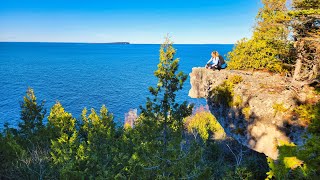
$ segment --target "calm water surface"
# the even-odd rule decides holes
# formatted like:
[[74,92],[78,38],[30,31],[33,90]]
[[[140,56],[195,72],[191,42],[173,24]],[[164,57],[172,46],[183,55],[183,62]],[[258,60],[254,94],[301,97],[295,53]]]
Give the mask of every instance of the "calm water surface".
[[[22,99],[28,87],[33,87],[38,100],[46,100],[47,115],[56,101],[60,101],[67,111],[71,113],[76,117],[80,116],[83,107],[99,109],[104,103],[114,115],[116,121],[122,122],[124,118],[124,114],[133,108],[137,108],[141,105],[145,104],[147,95],[149,97],[148,87],[156,85],[156,79],[153,74],[157,67],[159,55],[159,49],[160,45],[127,45],[68,43],[0,43],[0,126],[2,129],[4,122],[9,122],[11,126],[16,126],[19,121],[20,108],[19,103]],[[177,50],[176,57],[180,57],[180,70],[189,74],[194,66],[204,66],[210,56],[211,50],[217,50],[224,55],[232,49],[233,45],[173,45]],[[188,97],[188,92],[190,88],[189,78],[177,97],[179,102],[186,100],[197,105],[206,103],[203,99],[192,99]]]

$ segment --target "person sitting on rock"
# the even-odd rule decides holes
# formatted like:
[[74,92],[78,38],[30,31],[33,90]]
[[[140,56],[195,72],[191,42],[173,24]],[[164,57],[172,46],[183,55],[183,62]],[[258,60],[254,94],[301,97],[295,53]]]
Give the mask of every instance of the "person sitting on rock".
[[220,55],[219,54],[217,51],[213,51],[211,54],[212,57],[211,58],[207,63],[205,67],[208,69],[216,70],[217,69],[219,70],[224,69],[228,66],[227,65],[224,60],[224,58]]
[[211,53],[211,57],[207,63],[205,67],[207,68],[205,69],[210,69],[214,70],[218,68],[219,60],[219,59],[220,58],[216,57],[216,53],[218,52],[214,51]]

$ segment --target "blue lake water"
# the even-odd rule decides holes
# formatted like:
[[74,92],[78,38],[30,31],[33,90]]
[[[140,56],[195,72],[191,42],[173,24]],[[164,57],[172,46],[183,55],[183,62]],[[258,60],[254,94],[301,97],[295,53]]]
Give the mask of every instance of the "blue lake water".
[[[148,86],[155,86],[157,81],[153,74],[157,67],[159,56],[159,51],[160,45],[149,45],[131,44],[127,45],[117,44],[97,44],[75,43],[0,43],[0,130],[5,122],[9,122],[10,125],[15,126],[19,123],[20,109],[19,103],[23,98],[28,87],[33,88],[38,99],[46,101],[47,116],[51,107],[56,101],[60,101],[67,111],[73,114],[74,117],[78,118],[83,108],[94,108],[99,110],[101,105],[105,104],[110,112],[113,113],[116,121],[121,122],[124,120],[124,114],[130,110],[146,103],[146,97],[151,97],[148,91]],[[207,61],[210,57],[210,51],[217,50],[221,54],[225,55],[232,50],[233,45],[180,45],[178,44],[173,46],[177,49],[176,57],[180,58],[180,64],[179,69],[188,74],[190,73],[193,67],[204,66]],[[178,93],[177,100],[181,102],[185,100],[197,105],[206,103],[203,99],[192,99],[188,97],[188,92],[190,88],[189,78],[184,85],[184,88]]]

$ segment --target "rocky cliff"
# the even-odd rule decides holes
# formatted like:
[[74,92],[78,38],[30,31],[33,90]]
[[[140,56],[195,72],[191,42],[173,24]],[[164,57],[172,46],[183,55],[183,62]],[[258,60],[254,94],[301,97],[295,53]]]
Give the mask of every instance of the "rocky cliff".
[[253,72],[226,70],[216,71],[208,70],[204,68],[193,68],[190,74],[191,88],[188,95],[193,98],[206,98],[211,112],[223,127],[227,135],[232,137],[244,145],[258,152],[263,153],[271,158],[276,159],[278,155],[277,145],[284,142],[293,142],[297,144],[303,143],[301,138],[306,126],[299,118],[294,110],[298,105],[307,101],[316,101],[320,98],[315,94],[313,90],[308,87],[297,89],[290,86],[290,80],[280,75],[274,75],[267,72]]

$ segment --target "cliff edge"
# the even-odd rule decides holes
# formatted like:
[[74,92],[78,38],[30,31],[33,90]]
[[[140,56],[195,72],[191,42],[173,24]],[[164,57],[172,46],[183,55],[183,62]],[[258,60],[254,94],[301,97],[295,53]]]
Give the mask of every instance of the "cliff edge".
[[286,142],[293,142],[298,145],[303,143],[302,139],[302,135],[307,125],[300,121],[294,110],[298,105],[307,101],[318,101],[319,97],[308,87],[297,89],[290,87],[290,80],[282,76],[265,72],[254,72],[230,70],[213,71],[203,68],[193,68],[190,77],[191,88],[188,95],[193,98],[205,98],[212,114],[216,117],[228,136],[232,137],[242,144],[258,152],[260,152],[276,160],[278,155],[277,145]]

